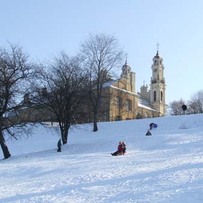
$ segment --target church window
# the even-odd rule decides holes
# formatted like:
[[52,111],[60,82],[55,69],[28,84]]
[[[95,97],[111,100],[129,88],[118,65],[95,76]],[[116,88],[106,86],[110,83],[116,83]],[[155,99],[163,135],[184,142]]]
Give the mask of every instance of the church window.
[[154,91],[154,103],[156,100],[156,91]]
[[132,101],[129,99],[127,99],[126,102],[126,110],[128,111],[132,111]]
[[117,97],[117,107],[120,109],[122,106],[122,98],[121,97]]
[[161,102],[163,99],[163,92],[161,90]]

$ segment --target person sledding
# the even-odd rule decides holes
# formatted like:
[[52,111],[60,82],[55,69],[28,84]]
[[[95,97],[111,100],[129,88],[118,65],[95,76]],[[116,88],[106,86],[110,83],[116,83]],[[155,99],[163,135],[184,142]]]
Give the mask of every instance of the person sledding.
[[113,156],[124,155],[126,151],[126,144],[123,142],[119,142],[118,148],[116,152],[110,154]]
[[122,144],[123,154],[127,153],[126,152],[126,145],[123,141]]
[[151,136],[152,135],[149,129],[146,134],[146,136]]

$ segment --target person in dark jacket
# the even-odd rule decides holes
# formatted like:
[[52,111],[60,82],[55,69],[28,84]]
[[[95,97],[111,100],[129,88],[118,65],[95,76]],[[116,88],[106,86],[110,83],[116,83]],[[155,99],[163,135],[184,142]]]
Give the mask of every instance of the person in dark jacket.
[[158,125],[154,123],[150,123],[149,126],[151,131],[153,128],[157,128]]
[[146,134],[146,136],[148,136],[152,135],[149,129]]
[[61,152],[61,147],[62,143],[61,145],[61,139],[59,139],[59,141],[57,143],[57,148],[58,146],[57,152]]
[[150,123],[149,125],[150,129],[151,131],[153,127],[153,123]]
[[122,142],[119,142],[118,148],[116,152],[110,154],[113,156],[122,155],[123,155],[123,147]]

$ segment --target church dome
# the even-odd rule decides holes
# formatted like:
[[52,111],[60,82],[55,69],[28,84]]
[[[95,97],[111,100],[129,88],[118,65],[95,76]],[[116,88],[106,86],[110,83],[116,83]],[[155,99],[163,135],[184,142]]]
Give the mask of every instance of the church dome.
[[127,61],[126,59],[124,66],[123,64],[122,69],[126,69],[131,71],[131,67],[130,66],[127,62]]
[[131,68],[127,63],[127,60],[126,60],[124,65],[122,67],[122,75],[121,73],[122,77],[128,78],[130,76]]
[[131,71],[131,67],[127,64],[127,60],[126,59],[125,63],[122,68],[123,71],[128,71],[126,72]]

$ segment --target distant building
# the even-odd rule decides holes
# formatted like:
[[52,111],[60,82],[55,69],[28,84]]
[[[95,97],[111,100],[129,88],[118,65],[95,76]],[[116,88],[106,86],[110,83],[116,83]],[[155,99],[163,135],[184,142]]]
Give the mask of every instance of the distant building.
[[163,59],[159,55],[158,50],[156,54],[153,58],[153,63],[151,67],[152,71],[152,74],[150,86],[143,84],[140,89],[140,92],[136,93],[136,74],[131,71],[131,67],[127,63],[127,59],[123,67],[122,65],[121,75],[119,79],[110,83],[105,87],[106,89],[104,92],[103,99],[108,97],[104,95],[109,95],[108,99],[104,99],[103,103],[101,104],[100,115],[100,120],[103,121],[126,120],[130,119],[143,118],[155,117],[164,116],[166,112],[165,93],[165,87],[166,87],[164,75],[164,70]]

